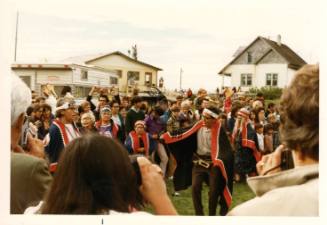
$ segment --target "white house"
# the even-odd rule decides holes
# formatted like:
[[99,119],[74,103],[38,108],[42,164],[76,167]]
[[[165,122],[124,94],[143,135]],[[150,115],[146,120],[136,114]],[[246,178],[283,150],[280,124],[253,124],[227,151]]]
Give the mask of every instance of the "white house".
[[101,54],[89,56],[81,56],[68,58],[63,62],[74,63],[79,63],[87,65],[91,65],[96,66],[110,70],[114,70],[118,75],[119,79],[117,84],[119,85],[119,90],[124,92],[127,91],[128,87],[137,85],[138,87],[151,86],[158,86],[158,71],[162,71],[162,69],[141,61],[137,60],[126,55],[118,51],[107,54]]
[[306,63],[302,58],[286,45],[281,43],[281,38],[279,34],[276,42],[260,36],[258,37],[250,44],[245,48],[240,51],[236,55],[231,62],[226,65],[218,74],[218,75],[231,77],[231,87],[241,87],[241,91],[246,91],[253,87],[261,88],[267,86],[283,88],[290,82],[296,70],[297,70]]
[[64,86],[70,86],[72,89],[72,94],[76,97],[85,97],[89,92],[94,85],[98,86],[105,87],[111,86],[118,81],[118,76],[115,71],[110,70],[95,66],[91,65],[71,64],[61,64],[39,63],[32,64],[32,63],[27,64],[21,63],[15,63],[11,65],[12,71],[20,77],[28,86],[32,90],[34,90],[39,93],[43,85],[50,84],[54,85],[55,91],[59,96]]

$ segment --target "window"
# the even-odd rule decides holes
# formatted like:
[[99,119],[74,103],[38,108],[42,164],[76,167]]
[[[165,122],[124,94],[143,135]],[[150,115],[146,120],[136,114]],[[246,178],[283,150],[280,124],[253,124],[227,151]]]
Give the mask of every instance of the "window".
[[145,75],[145,85],[149,85],[149,87],[152,83],[152,73],[150,72],[146,72]]
[[88,78],[88,71],[86,70],[81,70],[81,80],[87,80]]
[[127,76],[129,81],[130,79],[139,80],[139,76],[140,72],[136,71],[128,71]]
[[110,84],[112,84],[117,85],[118,83],[118,78],[114,77],[110,77]]
[[266,86],[277,86],[278,84],[278,74],[276,73],[267,73],[266,76]]
[[252,86],[252,74],[241,74],[241,85],[239,86]]
[[248,63],[252,63],[252,52],[247,52],[247,61]]
[[31,76],[19,76],[28,87],[31,88]]
[[76,86],[75,88],[75,92],[74,97],[77,98],[83,98],[87,96],[91,89],[91,87]]
[[128,71],[127,74],[128,85],[134,85],[136,80],[137,81],[138,81],[140,77],[139,76],[140,72],[136,71]]

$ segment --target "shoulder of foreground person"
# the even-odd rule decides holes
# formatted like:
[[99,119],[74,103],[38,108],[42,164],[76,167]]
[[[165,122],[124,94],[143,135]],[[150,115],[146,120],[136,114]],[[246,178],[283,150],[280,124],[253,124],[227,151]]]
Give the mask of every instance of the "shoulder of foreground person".
[[[141,211],[137,211],[129,213],[114,211],[116,210],[109,210],[108,213],[110,215],[122,215],[141,216],[153,216],[153,214],[147,213],[149,212]],[[33,214],[40,214],[40,210],[42,205],[43,205],[43,201],[41,201],[35,206],[29,207],[25,210],[24,214],[30,215]]]
[[261,197],[257,197],[237,206],[228,213],[229,216],[319,216],[319,207],[318,184],[318,179],[313,179],[303,184],[279,188],[273,190],[268,192]]
[[114,210],[110,210],[109,213],[109,215],[124,215],[139,216],[153,216],[153,214],[147,213],[149,212],[141,211],[137,211],[129,213],[125,213],[116,211]]

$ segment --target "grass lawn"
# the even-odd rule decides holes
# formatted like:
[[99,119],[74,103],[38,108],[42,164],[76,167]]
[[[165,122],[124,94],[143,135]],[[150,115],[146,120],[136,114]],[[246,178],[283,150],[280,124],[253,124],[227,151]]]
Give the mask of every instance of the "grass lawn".
[[[168,192],[177,211],[179,215],[192,215],[196,214],[194,212],[191,191],[191,187],[190,187],[186,190],[178,192],[182,195],[173,197],[172,198],[171,193],[173,193],[173,185],[171,180],[170,179],[167,183]],[[241,203],[246,201],[254,197],[254,195],[246,183],[234,183],[233,198],[233,200],[231,208],[235,207]],[[203,183],[202,200],[205,214],[208,215],[208,187],[204,184]],[[154,213],[153,209],[149,207],[146,207],[146,211],[153,213]],[[218,205],[217,212],[217,216],[219,211],[219,207]]]

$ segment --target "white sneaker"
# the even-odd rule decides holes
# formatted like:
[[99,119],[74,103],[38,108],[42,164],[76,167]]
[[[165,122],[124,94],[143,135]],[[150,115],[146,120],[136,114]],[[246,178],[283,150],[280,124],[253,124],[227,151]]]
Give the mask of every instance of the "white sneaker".
[[171,195],[174,196],[180,196],[180,193],[176,192],[175,192]]

